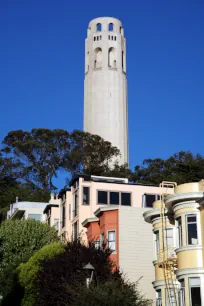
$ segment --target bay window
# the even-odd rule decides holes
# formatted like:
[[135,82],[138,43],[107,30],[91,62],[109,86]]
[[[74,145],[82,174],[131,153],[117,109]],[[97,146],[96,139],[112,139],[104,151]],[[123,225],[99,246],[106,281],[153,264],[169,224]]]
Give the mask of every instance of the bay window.
[[195,215],[188,215],[186,216],[187,232],[187,244],[190,245],[194,245],[198,244],[198,240],[197,225],[197,216]]

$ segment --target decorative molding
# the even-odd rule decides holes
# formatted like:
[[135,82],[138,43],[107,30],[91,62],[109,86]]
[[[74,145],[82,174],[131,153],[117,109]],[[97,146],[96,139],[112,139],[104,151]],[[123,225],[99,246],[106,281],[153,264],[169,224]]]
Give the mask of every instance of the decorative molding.
[[[173,206],[173,209],[174,213],[179,210],[182,209],[187,209],[189,208],[198,209],[199,208],[199,204],[195,201],[194,202],[192,201],[184,201],[186,202],[177,203],[177,204]],[[197,211],[199,210],[195,210]]]
[[175,220],[176,220],[180,217],[182,216],[193,215],[191,214],[195,215],[199,215],[199,210],[194,211],[194,210],[190,211],[183,212],[177,215],[175,215]]
[[202,250],[202,246],[200,245],[189,245],[191,246],[186,246],[178,248],[175,249],[175,253],[177,254],[184,251],[196,250],[194,251],[198,250]]
[[204,274],[204,268],[190,268],[186,269],[178,270],[176,271],[176,275],[179,279],[182,276],[186,275],[195,274]]
[[203,197],[203,192],[188,192],[184,193],[178,193],[171,195],[170,195],[165,199],[165,203],[169,206],[174,203],[174,202],[179,201],[179,202],[183,200],[194,199],[199,199]]

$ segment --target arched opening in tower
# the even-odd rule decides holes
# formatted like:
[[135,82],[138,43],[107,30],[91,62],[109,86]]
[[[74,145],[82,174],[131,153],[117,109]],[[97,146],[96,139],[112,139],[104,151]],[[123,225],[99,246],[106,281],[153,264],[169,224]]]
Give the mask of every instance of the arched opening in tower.
[[102,66],[102,49],[100,48],[96,48],[95,51],[95,57],[94,64],[94,68],[101,68]]
[[110,47],[112,48],[109,48],[108,57],[108,63],[109,67],[113,68],[117,68],[116,53],[116,49],[114,47]]

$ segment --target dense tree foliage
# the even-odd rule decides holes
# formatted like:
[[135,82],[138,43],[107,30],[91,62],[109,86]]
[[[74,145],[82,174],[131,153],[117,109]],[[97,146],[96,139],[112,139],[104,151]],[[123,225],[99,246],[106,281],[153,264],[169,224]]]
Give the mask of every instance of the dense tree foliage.
[[33,129],[29,132],[20,130],[9,132],[3,141],[3,147],[0,152],[0,213],[5,212],[10,204],[15,202],[17,196],[19,200],[34,201],[48,201],[50,192],[56,189],[53,183],[53,178],[56,177],[61,170],[67,172],[67,176],[70,178],[77,173],[84,173],[98,175],[102,175],[107,174],[110,170],[109,166],[111,161],[116,159],[120,154],[118,149],[97,135],[93,135],[77,130],[70,133],[64,130],[58,129],[51,130],[49,129]]
[[30,256],[40,249],[45,245],[59,240],[58,236],[54,228],[49,227],[49,226],[38,221],[32,220],[17,220],[13,221],[9,220],[4,222],[0,225],[1,256],[0,271],[0,294],[6,298],[10,291],[13,286],[11,285],[14,281],[16,277],[15,272],[16,267],[22,262],[24,262],[28,260]]
[[[118,305],[131,306],[149,306],[149,301],[142,297],[137,288],[137,285],[129,283],[123,279],[122,274],[115,268],[113,263],[109,260],[110,250],[97,249],[91,244],[88,246],[82,245],[79,241],[75,241],[66,245],[54,244],[45,247],[32,256],[28,262],[20,265],[17,270],[20,284],[24,294],[21,305],[26,306],[44,306],[48,305],[69,306],[87,305],[102,306],[114,306]],[[86,283],[87,271],[82,268],[89,262],[95,267],[93,280],[89,289],[86,288]],[[16,290],[15,294],[19,295]]]
[[142,166],[137,165],[131,179],[133,182],[142,183],[153,184],[157,185],[163,181],[174,181],[180,184],[190,182],[196,182],[204,178],[204,157],[199,154],[194,155],[190,152],[181,151],[171,156],[165,160],[160,158],[152,159],[144,159]]
[[141,295],[138,289],[138,284],[127,283],[122,280],[117,280],[113,281],[109,281],[101,283],[96,286],[92,286],[89,290],[85,286],[76,294],[74,303],[72,304],[75,306],[116,306],[120,305],[127,306],[152,306],[152,301],[147,299]]
[[58,254],[64,253],[65,246],[66,245],[60,242],[56,242],[51,244],[50,244],[43,247],[31,257],[28,261],[28,262],[20,264],[20,265],[17,269],[17,271],[19,279],[19,283],[24,290],[24,295],[22,300],[21,305],[24,306],[36,305],[35,302],[37,295],[38,297],[38,292],[36,287],[33,282],[37,280],[36,279],[37,275],[42,268],[40,263],[44,261],[42,260],[48,260],[53,258]]

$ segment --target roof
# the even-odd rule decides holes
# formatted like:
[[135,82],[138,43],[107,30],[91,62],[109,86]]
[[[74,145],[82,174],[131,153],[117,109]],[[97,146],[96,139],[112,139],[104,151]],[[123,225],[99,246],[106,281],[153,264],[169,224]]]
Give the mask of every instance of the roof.
[[125,182],[126,178],[125,178],[107,177],[91,175],[81,174],[78,174],[74,175],[69,184],[70,187],[73,186],[74,183],[80,179],[78,178],[83,178],[87,181],[93,181],[99,183],[116,184],[128,185],[143,186],[155,187],[159,187],[159,183],[158,185],[152,184],[148,184]]
[[81,223],[83,227],[85,227],[90,223],[94,222],[98,222],[99,220],[99,218],[95,217],[91,217],[93,218],[88,218],[86,219]]
[[48,204],[45,208],[43,212],[43,214],[46,214],[50,208],[55,207],[59,207],[59,205],[55,204]]
[[67,187],[65,187],[62,189],[61,190],[58,195],[58,199],[61,198],[62,198],[63,194],[64,194],[68,191],[71,191],[71,188]]
[[96,217],[97,216],[98,217],[102,212],[109,211],[118,210],[119,208],[118,204],[117,206],[113,205],[112,206],[106,207],[102,207],[98,208],[94,213]]

